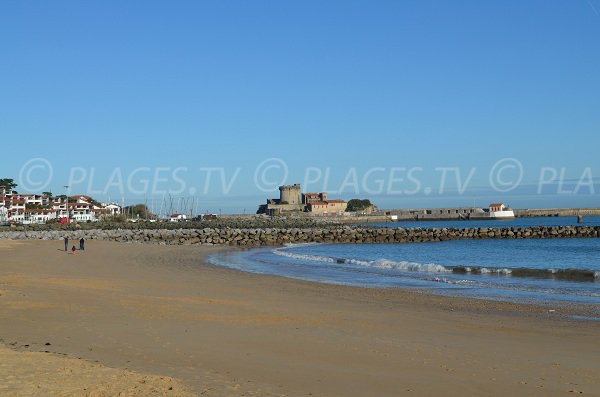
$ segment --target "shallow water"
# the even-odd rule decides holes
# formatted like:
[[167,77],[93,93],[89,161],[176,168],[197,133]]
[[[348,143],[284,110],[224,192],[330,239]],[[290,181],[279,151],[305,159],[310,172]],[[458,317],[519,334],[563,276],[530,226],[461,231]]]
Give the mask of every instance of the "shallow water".
[[405,244],[314,244],[292,245],[276,248],[262,248],[216,254],[209,258],[210,263],[251,272],[270,274],[326,283],[373,287],[388,287],[421,288],[437,293],[524,302],[540,302],[557,301],[600,304],[600,239],[522,239],[518,240],[467,240]]

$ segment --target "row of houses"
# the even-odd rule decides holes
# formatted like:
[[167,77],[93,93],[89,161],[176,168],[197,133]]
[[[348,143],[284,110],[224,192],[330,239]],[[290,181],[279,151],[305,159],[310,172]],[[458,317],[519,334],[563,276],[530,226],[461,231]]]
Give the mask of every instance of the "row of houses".
[[122,208],[118,205],[111,203],[98,203],[92,197],[83,195],[66,197],[67,196],[50,196],[38,194],[22,194],[4,189],[0,189],[0,224],[16,223],[21,224],[41,224],[51,222],[93,222],[101,220],[105,216],[121,215]]

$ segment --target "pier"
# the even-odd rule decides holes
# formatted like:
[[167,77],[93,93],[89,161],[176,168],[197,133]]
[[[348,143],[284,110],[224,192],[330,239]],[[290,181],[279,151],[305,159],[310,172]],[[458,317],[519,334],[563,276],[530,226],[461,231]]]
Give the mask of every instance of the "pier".
[[545,209],[520,209],[514,210],[515,216],[520,217],[548,217],[583,216],[600,216],[600,208],[547,208]]

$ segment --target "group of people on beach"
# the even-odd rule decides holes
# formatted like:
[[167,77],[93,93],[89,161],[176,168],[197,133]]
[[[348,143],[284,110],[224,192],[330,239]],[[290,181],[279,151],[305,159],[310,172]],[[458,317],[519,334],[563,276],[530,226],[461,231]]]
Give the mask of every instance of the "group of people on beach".
[[[82,236],[79,241],[79,250],[84,251],[85,247],[85,240]],[[64,237],[64,251],[67,252],[68,250],[69,243],[69,239],[68,237]],[[76,248],[74,244],[71,249],[73,255],[75,255],[77,249]]]

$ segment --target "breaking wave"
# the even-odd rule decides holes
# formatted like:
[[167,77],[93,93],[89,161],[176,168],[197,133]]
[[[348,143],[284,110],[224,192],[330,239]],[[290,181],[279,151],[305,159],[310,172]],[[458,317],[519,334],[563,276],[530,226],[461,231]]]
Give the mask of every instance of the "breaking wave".
[[368,268],[399,271],[404,272],[435,273],[467,274],[474,275],[492,275],[530,278],[553,279],[569,281],[587,281],[592,282],[600,280],[600,271],[581,269],[548,269],[526,268],[499,268],[475,266],[445,266],[433,263],[422,263],[407,261],[396,261],[383,258],[375,260],[367,260],[352,258],[341,258],[319,255],[303,254],[289,251],[293,248],[318,245],[316,242],[307,244],[291,244],[270,251],[275,255],[302,261],[319,262],[329,264],[349,264]]

